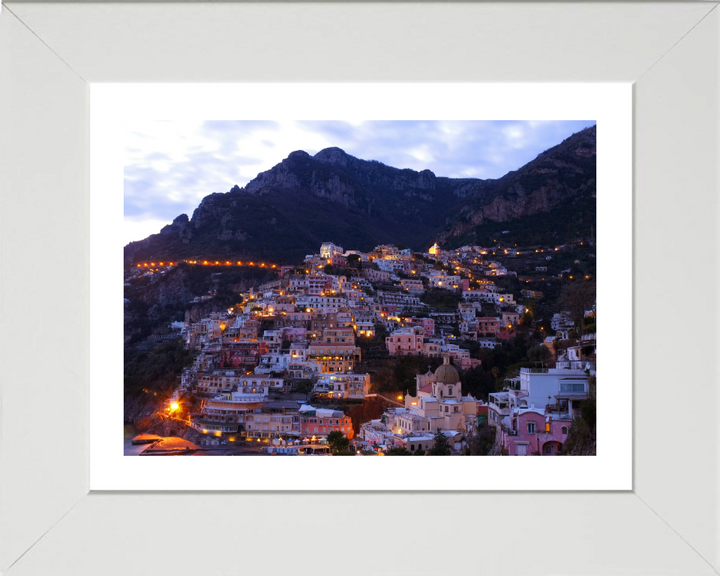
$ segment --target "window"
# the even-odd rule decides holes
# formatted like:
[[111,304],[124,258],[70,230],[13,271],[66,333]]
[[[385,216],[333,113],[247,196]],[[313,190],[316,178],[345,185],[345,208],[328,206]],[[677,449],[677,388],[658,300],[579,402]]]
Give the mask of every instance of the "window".
[[528,422],[527,425],[527,430],[528,434],[532,434],[535,433],[536,429],[535,426],[535,422]]
[[544,454],[552,454],[552,445],[550,444],[546,444],[543,450]]
[[562,426],[564,427],[561,427],[561,433],[565,435],[568,433],[568,428],[566,426]]
[[582,383],[576,383],[572,384],[560,384],[560,392],[579,392],[581,393],[585,391],[585,385]]

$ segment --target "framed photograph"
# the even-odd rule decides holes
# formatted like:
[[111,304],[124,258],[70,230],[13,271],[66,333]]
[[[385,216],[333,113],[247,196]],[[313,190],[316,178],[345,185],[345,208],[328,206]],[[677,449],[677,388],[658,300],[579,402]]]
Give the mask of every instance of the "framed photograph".
[[[323,536],[347,524],[347,540],[327,546],[325,561],[342,562],[351,573],[435,574],[479,569],[493,573],[715,574],[718,569],[716,380],[710,359],[715,354],[716,218],[718,127],[718,15],[715,3],[514,5],[472,4],[145,4],[115,5],[14,3],[3,6],[0,15],[3,204],[2,209],[2,476],[0,569],[8,574],[105,573],[237,573],[237,552],[243,552],[245,566],[266,573],[311,569],[298,560],[311,533]],[[597,397],[597,455],[553,458],[455,457],[446,458],[136,457],[124,456],[122,284],[136,282],[123,267],[123,185],[128,137],[142,138],[157,120],[184,123],[248,121],[355,125],[376,133],[381,123],[446,122],[457,128],[478,121],[586,121],[597,133],[597,228],[586,237],[596,245],[601,385]],[[428,511],[448,506],[459,549],[506,550],[509,533],[521,549],[509,561],[500,554],[445,559],[397,552],[397,542],[355,546],[393,511],[405,520],[392,533],[411,540],[429,520]],[[424,400],[420,381],[389,414],[398,419],[382,440],[352,447],[376,454],[398,449],[388,438],[417,438],[402,431],[418,413],[411,402]],[[460,248],[515,248],[500,240],[485,247],[481,242],[412,246],[411,255],[461,265],[450,252]],[[183,415],[202,433],[219,422],[208,409],[230,390],[212,390],[198,410]],[[192,543],[218,551],[215,555],[167,554],[183,525]],[[523,522],[563,536],[560,554],[547,539],[517,532]],[[516,421],[498,422],[506,441],[536,406],[517,405]],[[266,450],[294,448],[287,438],[261,437],[254,439]],[[561,397],[542,406],[543,422],[560,421]],[[298,420],[323,417],[329,390],[315,390],[315,412]],[[446,339],[440,346],[450,367],[462,358]],[[451,385],[442,366],[430,372],[428,383]],[[133,264],[158,275],[170,267],[138,259]],[[554,361],[590,361],[589,350],[576,359],[567,348]],[[319,449],[329,444],[311,440],[300,428],[301,445]],[[361,258],[378,246],[343,246]],[[691,404],[691,420],[668,416]],[[297,144],[317,154],[329,145]],[[502,399],[487,397],[488,416]],[[365,157],[390,167],[391,157]],[[467,264],[457,279],[471,281]],[[365,29],[365,40],[347,33]],[[161,410],[175,411],[171,397]],[[259,539],[250,526],[263,525]],[[153,194],[144,194],[151,213]],[[686,394],[689,382],[700,394]],[[454,451],[470,449],[459,440]]]
[[[404,490],[406,472],[424,474],[424,489],[631,489],[631,332],[596,328],[595,306],[609,311],[608,326],[620,327],[630,315],[631,260],[631,85],[248,85],[227,86],[100,86],[91,88],[91,222],[91,254],[92,334],[104,334],[103,344],[91,348],[91,489],[326,489]],[[574,457],[514,464],[508,458],[393,460],[381,478],[368,458],[222,458],[207,475],[208,458],[127,458],[131,455],[214,456],[357,455],[556,455],[566,452]],[[595,407],[596,343],[606,338],[619,347],[605,366],[628,377],[612,379],[607,395],[597,394],[598,430],[580,417],[581,406]],[[505,179],[444,178],[427,169],[411,170],[406,163],[464,174],[479,170],[482,157],[508,162],[514,151],[530,161]],[[183,184],[190,165],[190,181],[217,179],[222,169],[256,173],[226,194],[196,196],[203,184]],[[183,194],[193,219],[173,216],[158,236],[136,229],[160,230],[152,215],[174,209]],[[334,144],[357,147],[359,156],[387,152],[382,161],[357,159]],[[500,204],[521,214],[491,221]],[[419,289],[411,294],[400,284],[414,275]],[[460,216],[479,204],[486,207],[480,216]],[[334,241],[315,246],[312,239],[323,233]],[[374,335],[366,338],[356,326],[364,321]],[[303,142],[323,148],[309,151],[293,149]],[[450,466],[463,481],[445,481]],[[123,270],[124,298],[119,293],[118,270]],[[350,106],[354,119],[336,121]],[[120,240],[127,229],[139,242]],[[108,346],[123,334],[125,347]],[[485,227],[472,224],[487,211]],[[391,167],[394,153],[405,170]],[[626,283],[602,281],[620,275]],[[336,473],[347,478],[338,488]],[[418,189],[417,178],[431,179]]]

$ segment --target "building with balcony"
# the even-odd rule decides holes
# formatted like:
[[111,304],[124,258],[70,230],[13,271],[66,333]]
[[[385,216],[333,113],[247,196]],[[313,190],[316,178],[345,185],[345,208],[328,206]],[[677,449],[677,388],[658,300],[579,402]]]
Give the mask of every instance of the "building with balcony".
[[252,369],[259,363],[262,356],[268,353],[267,343],[263,341],[249,341],[245,341],[231,342],[225,345],[220,352],[221,360],[226,366]]
[[386,346],[390,356],[413,355],[421,355],[424,350],[424,331],[422,327],[418,326],[401,328],[386,337]]
[[370,385],[370,374],[356,374],[352,372],[346,373],[323,373],[319,375],[314,387],[314,391],[316,394],[332,398],[349,398],[360,399],[365,397],[369,393]]
[[262,391],[270,388],[277,389],[282,389],[285,381],[281,378],[272,378],[265,376],[248,374],[243,370],[216,369],[210,372],[197,374],[197,391],[201,393],[210,394],[216,394],[222,392],[228,392],[241,389]]
[[343,433],[343,435],[350,439],[354,438],[354,432],[350,417],[345,415],[342,411],[316,408],[308,404],[301,406],[299,410],[301,427],[301,435],[306,436],[325,437],[332,432],[337,431]]
[[497,317],[478,317],[477,320],[478,330],[478,334],[486,336],[492,336],[497,334],[501,325],[501,319]]
[[572,420],[579,415],[581,401],[589,397],[588,378],[584,371],[553,368],[521,368],[519,376],[509,381],[511,387],[506,391],[489,394],[488,411],[488,422],[500,429],[501,443],[509,455],[528,455],[532,454],[553,455],[562,449]]
[[309,345],[306,354],[307,359],[319,363],[322,367],[322,372],[347,372],[353,369],[355,362],[359,362],[361,358],[361,352],[359,347],[355,346],[353,342],[339,343],[329,343],[317,342]]

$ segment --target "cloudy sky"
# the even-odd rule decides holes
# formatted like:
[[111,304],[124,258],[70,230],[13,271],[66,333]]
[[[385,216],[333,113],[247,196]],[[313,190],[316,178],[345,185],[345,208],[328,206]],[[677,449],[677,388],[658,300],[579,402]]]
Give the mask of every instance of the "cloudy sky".
[[125,243],[147,237],[182,213],[191,215],[203,197],[214,192],[226,192],[236,184],[242,187],[259,173],[279,163],[293,151],[302,149],[312,155],[324,148],[335,146],[358,158],[377,160],[394,167],[420,170],[429,169],[439,176],[455,177],[498,178],[534,159],[538,154],[583,128],[594,125],[594,121],[384,121],[351,122],[337,121],[143,121],[128,125],[125,147],[124,195]]

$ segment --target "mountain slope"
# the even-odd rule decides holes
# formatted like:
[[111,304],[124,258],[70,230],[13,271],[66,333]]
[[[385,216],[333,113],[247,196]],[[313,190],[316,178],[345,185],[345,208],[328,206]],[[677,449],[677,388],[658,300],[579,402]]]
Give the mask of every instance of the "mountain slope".
[[368,250],[380,243],[401,244],[422,251],[437,239],[447,246],[459,245],[486,235],[483,228],[562,210],[572,212],[575,201],[586,202],[581,227],[594,216],[595,170],[595,127],[574,135],[518,170],[496,180],[458,179],[438,177],[429,170],[417,171],[390,167],[378,162],[358,159],[337,148],[328,148],[312,156],[302,151],[293,152],[278,165],[260,174],[243,188],[235,187],[226,194],[212,194],[204,198],[190,219],[182,214],[159,233],[124,247],[127,264],[139,261],[190,258],[262,258],[279,264],[294,263],[307,254],[316,252],[322,242],[331,241],[353,249]]
[[467,243],[490,244],[499,231],[507,229],[518,244],[563,242],[581,235],[589,236],[595,224],[596,166],[596,127],[592,126],[570,137],[558,145],[544,152],[520,169],[492,182],[482,194],[474,194],[467,198],[451,216],[448,225],[437,236],[441,243],[455,245]]

